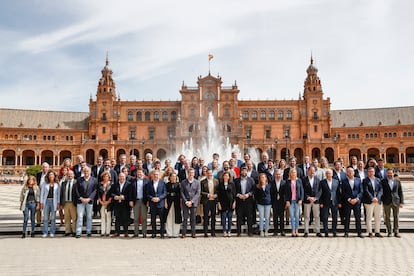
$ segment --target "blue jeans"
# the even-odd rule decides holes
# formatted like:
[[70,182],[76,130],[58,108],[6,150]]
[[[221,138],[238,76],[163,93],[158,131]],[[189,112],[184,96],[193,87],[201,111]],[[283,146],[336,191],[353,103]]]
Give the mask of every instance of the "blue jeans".
[[294,200],[292,200],[290,205],[289,208],[291,222],[291,226],[292,230],[298,230],[299,226],[299,217],[300,207],[296,201]]
[[270,220],[270,213],[271,205],[265,205],[257,204],[257,208],[259,212],[259,229],[260,231],[267,230],[265,231],[269,230]]
[[35,223],[36,206],[36,202],[27,202],[25,208],[23,212],[24,216],[23,231],[23,233],[26,233],[26,230],[28,222],[29,217],[29,213],[30,211],[31,229],[31,233],[34,233],[35,231],[35,227],[36,221]]
[[50,230],[50,234],[53,234],[54,236],[56,229],[56,210],[54,210],[53,201],[53,199],[47,199],[45,203],[44,210],[43,230],[43,234],[47,235],[48,233],[48,229],[49,213],[50,215],[50,223],[51,225]]
[[228,233],[232,232],[231,231],[232,223],[232,216],[233,212],[232,210],[228,210],[226,211],[221,211],[221,222],[223,229],[223,233],[227,232]]
[[82,231],[83,221],[83,217],[86,209],[86,232],[87,234],[91,234],[92,226],[92,214],[93,204],[89,204],[79,203],[77,205],[77,218],[76,235],[81,235]]

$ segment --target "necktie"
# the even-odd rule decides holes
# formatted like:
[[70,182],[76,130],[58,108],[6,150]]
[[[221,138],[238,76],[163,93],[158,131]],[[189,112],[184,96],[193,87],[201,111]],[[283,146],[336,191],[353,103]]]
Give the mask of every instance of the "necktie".
[[69,181],[69,185],[66,192],[67,192],[67,198],[66,196],[67,200],[67,201],[71,201],[71,191],[72,181],[73,180]]

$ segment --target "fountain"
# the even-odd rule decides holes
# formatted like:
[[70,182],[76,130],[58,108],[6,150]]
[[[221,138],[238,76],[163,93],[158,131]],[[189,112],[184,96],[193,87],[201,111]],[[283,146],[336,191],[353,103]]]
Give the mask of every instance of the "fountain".
[[[220,156],[219,164],[220,163],[231,158],[231,154],[233,151],[237,153],[239,159],[243,159],[243,151],[240,150],[239,145],[233,145],[229,142],[229,138],[221,135],[217,127],[213,114],[210,111],[208,115],[206,137],[202,137],[200,149],[194,147],[192,138],[184,142],[183,142],[180,153],[184,154],[188,159],[190,159],[195,156],[198,157],[204,157],[207,163],[211,161],[213,153],[218,153]],[[258,153],[255,148],[249,148],[248,152],[251,156],[252,162],[257,162],[258,158]],[[175,160],[176,158],[175,156],[170,160]]]

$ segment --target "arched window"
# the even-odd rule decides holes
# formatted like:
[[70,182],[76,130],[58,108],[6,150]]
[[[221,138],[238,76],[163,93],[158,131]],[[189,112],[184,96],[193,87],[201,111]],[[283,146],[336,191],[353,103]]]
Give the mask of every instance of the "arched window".
[[146,112],[145,113],[145,121],[150,121],[150,112],[148,111]]
[[159,112],[155,111],[157,112],[154,112],[154,121],[159,121]]
[[168,121],[168,114],[165,110],[163,113],[162,111],[162,120],[164,121]]
[[289,112],[288,110],[286,116],[287,120],[292,120],[292,111],[289,110]]
[[172,121],[176,121],[177,119],[177,115],[176,111],[172,111],[171,114],[171,119]]
[[249,112],[248,111],[244,111],[243,114],[243,120],[248,120],[249,118]]
[[278,111],[278,120],[283,120],[283,112],[282,111]]
[[266,112],[265,111],[261,111],[260,116],[261,120],[266,120]]
[[270,111],[269,116],[269,120],[274,120],[275,118],[275,112],[274,111]]
[[137,112],[136,115],[136,121],[141,122],[142,120],[142,112]]
[[128,121],[132,121],[133,119],[133,114],[130,110],[128,113]]

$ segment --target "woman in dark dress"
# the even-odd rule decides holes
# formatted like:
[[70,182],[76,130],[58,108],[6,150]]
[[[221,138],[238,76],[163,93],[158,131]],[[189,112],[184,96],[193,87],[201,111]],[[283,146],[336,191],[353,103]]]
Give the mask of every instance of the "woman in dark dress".
[[165,226],[167,235],[168,238],[175,237],[179,237],[180,228],[182,221],[180,201],[180,185],[178,181],[177,173],[171,173],[169,177],[169,181],[166,185],[167,193],[167,197],[165,203],[166,213],[165,211],[166,217],[166,222]]
[[223,237],[231,237],[232,215],[234,210],[236,206],[235,198],[236,194],[235,184],[229,181],[231,177],[229,172],[223,172],[222,178],[219,182],[217,193],[218,197],[218,208],[221,213],[221,221],[223,229]]

